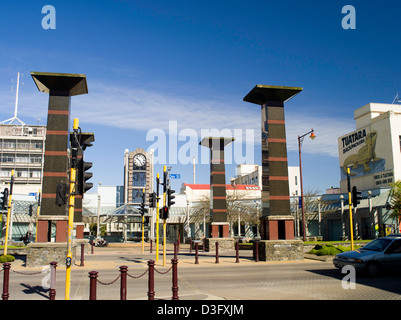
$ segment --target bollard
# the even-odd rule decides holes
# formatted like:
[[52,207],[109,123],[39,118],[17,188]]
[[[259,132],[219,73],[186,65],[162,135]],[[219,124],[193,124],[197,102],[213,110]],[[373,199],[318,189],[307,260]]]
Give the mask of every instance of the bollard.
[[254,244],[255,242],[255,262],[259,262],[259,254],[258,245],[259,241],[255,241]]
[[154,288],[154,267],[155,261],[151,260],[149,260],[148,263],[148,274],[149,272],[148,281],[148,300],[154,300],[155,293]]
[[2,300],[8,300],[9,296],[9,273],[11,265],[10,263],[3,263],[3,273],[4,271],[3,280],[3,287]]
[[195,264],[199,264],[198,257],[198,242],[196,242],[195,245]]
[[179,259],[175,258],[171,260],[172,264],[172,291],[173,295],[172,296],[172,300],[179,300],[178,293],[178,271],[177,273],[178,260]]
[[203,238],[203,252],[206,252],[206,238]]
[[121,280],[120,285],[120,300],[127,300],[127,273],[128,267],[124,265],[122,266],[120,266],[120,276]]
[[98,272],[96,271],[93,271],[89,272],[90,283],[90,287],[89,300],[96,300],[97,298],[96,294],[97,288],[97,282]]
[[236,261],[234,262],[239,263],[239,242],[236,242],[235,246],[236,252]]
[[218,264],[219,262],[219,250],[218,252],[219,248],[219,244],[217,241],[215,244],[216,256],[216,258],[215,263]]
[[50,289],[49,296],[50,300],[55,300],[56,294],[56,271],[57,263],[56,261],[52,261],[51,263],[50,261],[51,268],[50,285]]
[[92,238],[91,243],[91,254],[94,254],[94,242]]
[[190,238],[190,253],[192,253],[192,238]]
[[84,265],[84,256],[85,244],[83,243],[81,243],[81,265],[79,266],[83,267]]
[[175,241],[174,246],[174,259],[177,259],[177,244]]
[[152,248],[153,250],[153,241],[151,238],[150,243],[150,253],[153,253]]

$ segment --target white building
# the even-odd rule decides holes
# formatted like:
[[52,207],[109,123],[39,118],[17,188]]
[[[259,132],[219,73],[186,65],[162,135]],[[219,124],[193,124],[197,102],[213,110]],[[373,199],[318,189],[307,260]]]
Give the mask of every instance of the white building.
[[[248,185],[257,185],[261,190],[262,186],[262,166],[254,164],[239,164],[236,169],[236,178],[231,179],[235,184]],[[297,196],[301,194],[300,187],[300,171],[298,166],[288,166],[289,191],[289,196]]]
[[401,105],[397,104],[388,104],[370,103],[354,111],[354,118],[356,121],[356,130],[338,138],[339,156],[341,176],[340,188],[342,193],[347,192],[347,176],[346,171],[349,166],[352,186],[356,186],[359,190],[367,190],[389,188],[391,183],[401,179],[401,168],[399,164],[401,163]]

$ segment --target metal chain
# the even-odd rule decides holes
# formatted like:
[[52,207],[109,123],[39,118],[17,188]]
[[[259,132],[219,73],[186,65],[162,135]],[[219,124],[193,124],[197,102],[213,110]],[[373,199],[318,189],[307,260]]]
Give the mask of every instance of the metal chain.
[[134,276],[130,275],[127,271],[127,275],[131,278],[137,279],[142,277],[143,276],[148,272],[148,268],[147,268],[144,273],[138,276]]
[[25,275],[35,275],[40,274],[43,272],[41,271],[37,272],[27,273],[16,271],[10,268],[11,271],[18,274]]
[[116,279],[108,283],[103,282],[98,279],[97,278],[97,282],[103,285],[110,285],[114,283],[119,279],[121,275],[119,274]]
[[159,271],[155,268],[154,269],[156,272],[163,275],[164,274],[166,274],[172,269],[172,265],[167,271],[163,272]]

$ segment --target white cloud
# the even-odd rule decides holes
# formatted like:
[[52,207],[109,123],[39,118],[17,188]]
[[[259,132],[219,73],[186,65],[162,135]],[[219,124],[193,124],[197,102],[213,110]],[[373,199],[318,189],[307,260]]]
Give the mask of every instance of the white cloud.
[[[88,95],[76,96],[72,97],[72,115],[90,123],[114,127],[147,131],[156,128],[161,129],[168,133],[169,121],[177,121],[178,130],[187,129],[192,129],[198,132],[199,138],[202,129],[214,129],[222,130],[228,128],[234,134],[234,129],[242,129],[244,139],[246,129],[253,129],[255,133],[253,143],[260,146],[260,112],[257,106],[252,107],[247,103],[240,101],[234,105],[225,102],[195,98],[188,96],[180,96],[176,93],[162,93],[140,88],[115,87],[92,82],[90,86]],[[298,150],[298,137],[313,128],[317,137],[312,143],[306,136],[302,148],[302,153],[321,154],[338,157],[337,137],[353,130],[354,126],[353,119],[348,119],[314,116],[297,111],[291,111],[286,109],[286,124],[287,146],[288,150]],[[47,116],[47,110],[48,98],[46,94],[26,88],[20,96],[19,115],[35,117],[40,117],[44,122]],[[0,98],[9,110],[5,113],[13,114],[14,108],[13,94],[2,92]]]

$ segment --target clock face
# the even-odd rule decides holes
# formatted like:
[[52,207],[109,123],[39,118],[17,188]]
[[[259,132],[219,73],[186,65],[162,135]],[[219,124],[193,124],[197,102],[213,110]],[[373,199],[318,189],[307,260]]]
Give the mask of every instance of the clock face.
[[146,161],[146,157],[142,154],[137,154],[137,156],[136,154],[134,158],[133,161],[134,159],[134,164],[139,167],[141,167],[145,165]]

